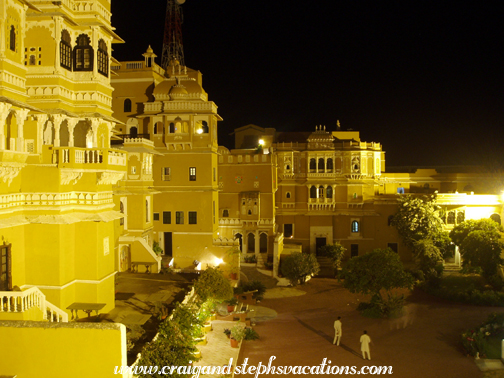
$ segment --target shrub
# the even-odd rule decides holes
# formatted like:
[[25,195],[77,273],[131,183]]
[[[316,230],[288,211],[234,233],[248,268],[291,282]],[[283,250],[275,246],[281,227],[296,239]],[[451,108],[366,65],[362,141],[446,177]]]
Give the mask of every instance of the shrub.
[[303,253],[295,252],[285,258],[282,262],[281,271],[284,277],[286,277],[291,283],[294,287],[298,284],[305,284],[307,276],[314,275],[319,272],[319,265],[314,254],[308,253]]
[[244,262],[247,263],[256,263],[257,261],[256,257],[253,253],[252,255],[245,255],[244,258]]
[[154,252],[158,255],[162,254],[163,250],[159,245],[159,243],[155,241],[153,242],[153,246],[152,248]]
[[371,318],[382,318],[383,316],[380,306],[376,303],[370,302],[362,302],[358,304],[357,310],[360,311],[363,316]]
[[259,336],[257,332],[251,328],[250,327],[246,327],[245,329],[245,333],[244,340],[254,340],[259,339]]
[[242,293],[257,290],[257,291],[258,292],[254,293],[253,298],[258,299],[262,299],[266,291],[266,286],[261,282],[257,280],[253,280],[255,281],[243,283],[242,286]]
[[245,328],[239,324],[236,324],[231,330],[231,338],[236,339],[234,340],[240,341],[244,339],[245,335]]
[[208,267],[201,275],[194,285],[195,291],[201,301],[204,302],[209,299],[212,299],[218,301],[222,301],[228,299],[233,296],[233,289],[229,281],[218,268]]
[[317,252],[321,256],[325,256],[331,259],[333,263],[333,267],[336,269],[341,268],[341,260],[346,250],[341,244],[337,243],[333,244],[328,244],[319,248]]
[[468,330],[462,333],[462,344],[467,353],[473,356],[475,356],[478,352],[481,357],[488,357],[489,347],[488,339],[493,336],[501,339],[504,326],[504,313],[492,313],[485,322],[478,327]]

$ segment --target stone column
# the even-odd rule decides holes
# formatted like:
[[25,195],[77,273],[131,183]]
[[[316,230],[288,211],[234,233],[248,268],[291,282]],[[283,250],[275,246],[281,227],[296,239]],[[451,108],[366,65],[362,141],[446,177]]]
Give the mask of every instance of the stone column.
[[97,26],[91,26],[92,33],[91,42],[91,47],[92,45],[94,51],[93,56],[93,76],[95,79],[98,78],[98,62],[97,58],[98,50],[98,39],[99,33],[98,35],[99,27]]
[[69,141],[68,143],[69,147],[74,147],[74,135],[75,127],[79,121],[79,119],[75,118],[67,118],[67,125],[69,136]]
[[52,115],[52,117],[54,128],[54,147],[60,147],[60,130],[61,124],[66,117],[67,116],[65,116],[61,114],[54,114],[56,115]]
[[17,126],[17,134],[16,147],[16,151],[20,152],[24,152],[24,122],[26,121],[29,110],[30,109],[24,109],[20,110],[15,110],[14,112],[16,120]]
[[90,148],[96,148],[97,146],[97,134],[98,128],[101,122],[101,119],[99,118],[87,118],[87,121],[90,123],[92,132],[92,147]]
[[55,25],[55,43],[56,41],[55,48],[55,73],[60,73],[61,69],[60,54],[60,46],[62,27],[61,28],[62,22],[62,18],[58,16],[54,16],[53,18]]
[[106,125],[108,129],[108,139],[106,143],[107,145],[105,146],[109,148],[111,147],[110,143],[112,136],[112,131],[114,128],[116,124],[115,122],[105,122]]
[[38,154],[42,153],[43,137],[44,125],[48,119],[48,115],[46,114],[38,114],[34,117],[37,121],[37,146],[36,151]]
[[[7,103],[0,103],[0,150],[5,150],[6,145],[6,141],[5,139],[6,137],[4,133],[5,131],[5,126],[7,118],[11,109],[12,105]],[[4,38],[0,38],[3,41]]]

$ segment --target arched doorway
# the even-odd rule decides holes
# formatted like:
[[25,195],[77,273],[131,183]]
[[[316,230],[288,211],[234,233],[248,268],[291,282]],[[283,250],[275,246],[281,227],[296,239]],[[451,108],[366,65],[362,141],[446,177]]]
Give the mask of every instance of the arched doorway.
[[238,233],[236,233],[234,238],[235,240],[238,239],[239,241],[239,247],[241,253],[243,250],[242,245],[243,239],[242,241],[243,237],[242,234]]
[[249,233],[247,237],[247,252],[250,253],[255,253],[255,236],[253,233]]
[[260,253],[267,253],[268,251],[268,237],[266,233],[261,233],[260,236]]

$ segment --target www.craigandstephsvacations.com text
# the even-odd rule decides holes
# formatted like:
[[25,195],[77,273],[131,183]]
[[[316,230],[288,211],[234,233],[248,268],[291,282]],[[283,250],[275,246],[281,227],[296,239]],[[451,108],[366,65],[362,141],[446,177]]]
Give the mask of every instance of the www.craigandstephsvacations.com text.
[[[285,374],[314,375],[326,374],[341,375],[345,374],[350,375],[369,375],[392,374],[392,366],[365,366],[361,368],[354,366],[335,366],[331,365],[331,360],[324,358],[320,365],[308,366],[273,366],[272,363],[276,358],[276,356],[271,356],[267,365],[263,365],[260,361],[258,365],[248,365],[248,358],[245,358],[243,364],[237,365],[234,369],[235,375],[244,374],[252,375],[256,378],[262,375]],[[113,374],[121,374],[130,373],[131,375],[150,374],[167,374],[171,375],[176,372],[178,374],[192,374],[192,378],[197,378],[202,374],[231,374],[233,363],[233,359],[230,359],[229,364],[222,366],[138,366],[131,367],[125,366],[116,366]]]

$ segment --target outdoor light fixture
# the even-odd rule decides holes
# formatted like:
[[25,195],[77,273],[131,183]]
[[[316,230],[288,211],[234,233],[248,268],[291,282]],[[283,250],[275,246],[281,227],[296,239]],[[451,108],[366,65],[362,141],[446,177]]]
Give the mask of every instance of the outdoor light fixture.
[[262,139],[259,140],[259,145],[263,146],[264,144],[264,140]]
[[223,259],[221,258],[216,258],[215,260],[215,264],[218,266],[223,263]]
[[194,260],[193,263],[194,266],[196,266],[200,264],[200,261],[196,260]]
[[202,134],[203,133],[203,129],[200,128],[196,130],[197,134]]

